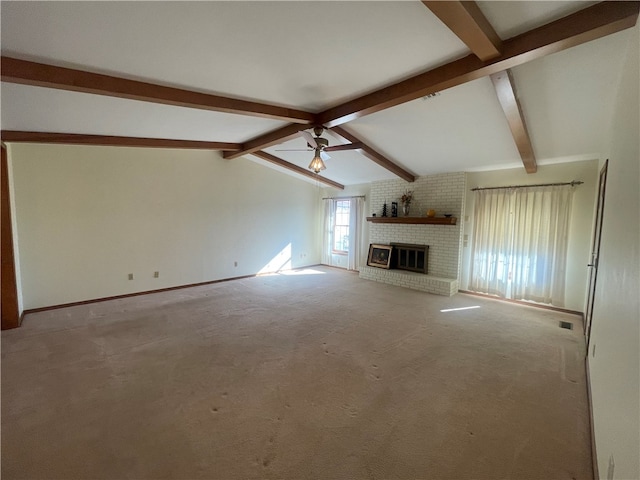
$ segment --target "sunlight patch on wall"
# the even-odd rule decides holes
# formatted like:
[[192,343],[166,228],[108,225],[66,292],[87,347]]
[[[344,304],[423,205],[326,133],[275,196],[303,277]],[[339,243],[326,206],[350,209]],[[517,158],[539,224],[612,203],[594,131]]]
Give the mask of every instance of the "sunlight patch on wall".
[[292,266],[291,262],[292,258],[292,247],[290,243],[286,246],[265,265],[258,273],[259,274],[271,273],[275,272],[279,272],[283,270],[291,270]]

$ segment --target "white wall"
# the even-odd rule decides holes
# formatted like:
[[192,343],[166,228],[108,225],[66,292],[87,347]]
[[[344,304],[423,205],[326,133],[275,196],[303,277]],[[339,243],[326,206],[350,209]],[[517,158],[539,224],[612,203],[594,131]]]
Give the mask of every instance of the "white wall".
[[580,180],[586,183],[575,188],[573,200],[568,249],[565,298],[564,308],[584,312],[585,296],[588,280],[588,271],[586,266],[589,262],[595,197],[597,192],[598,160],[539,166],[536,174],[527,174],[524,168],[467,173],[467,185],[464,230],[462,278],[461,289],[467,290],[470,281],[471,253],[473,241],[474,207],[475,196],[471,188],[560,182],[568,182],[574,180]]
[[[133,148],[14,144],[11,152],[22,295],[25,309],[47,306],[246,275],[287,266],[296,267],[320,263],[317,223],[319,188],[244,159],[224,160],[217,152],[205,151]],[[160,271],[160,278],[153,278],[153,271]],[[128,280],[128,273],[134,273],[134,280]]]
[[611,457],[615,466],[613,476],[617,479],[640,479],[640,400],[640,301],[640,150],[638,142],[640,128],[639,113],[639,25],[633,32],[616,103],[608,155],[609,162],[599,266],[588,360],[592,395],[596,450],[600,477],[607,479]]

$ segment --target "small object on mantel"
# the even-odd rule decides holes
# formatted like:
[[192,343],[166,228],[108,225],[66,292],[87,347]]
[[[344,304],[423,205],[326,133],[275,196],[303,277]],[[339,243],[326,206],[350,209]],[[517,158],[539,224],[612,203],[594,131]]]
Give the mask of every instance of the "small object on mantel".
[[430,218],[432,218],[436,216],[436,211],[432,209],[430,209],[426,212],[426,216]]
[[444,214],[445,219],[446,218],[448,218],[452,217],[452,214]]

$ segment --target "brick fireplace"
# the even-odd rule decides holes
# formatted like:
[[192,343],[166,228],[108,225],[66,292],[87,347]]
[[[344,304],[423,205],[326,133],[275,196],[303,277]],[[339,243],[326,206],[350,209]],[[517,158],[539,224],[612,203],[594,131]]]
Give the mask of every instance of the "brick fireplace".
[[378,217],[382,215],[382,205],[386,202],[388,206],[399,198],[406,189],[414,191],[410,216],[423,216],[428,209],[435,209],[437,217],[449,213],[460,220],[454,225],[415,224],[393,223],[371,223],[369,227],[369,242],[389,245],[396,244],[428,246],[425,262],[426,274],[417,271],[392,269],[388,270],[366,266],[366,261],[360,269],[360,277],[362,278],[448,296],[457,293],[460,275],[464,206],[466,179],[464,172],[417,177],[415,182],[410,183],[400,180],[388,180],[372,183],[369,204]]

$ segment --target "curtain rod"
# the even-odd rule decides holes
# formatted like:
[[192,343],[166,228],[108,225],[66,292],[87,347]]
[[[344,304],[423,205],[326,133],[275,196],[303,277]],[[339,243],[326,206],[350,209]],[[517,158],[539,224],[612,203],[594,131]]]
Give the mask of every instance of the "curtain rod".
[[471,189],[471,191],[486,190],[500,189],[521,188],[537,187],[548,186],[560,186],[569,185],[573,186],[585,183],[581,181],[577,181],[573,180],[575,181],[560,183],[533,184],[529,185],[516,185],[497,187],[476,187]]
[[338,200],[342,199],[361,198],[366,198],[366,196],[365,195],[361,195],[359,196],[350,196],[332,197],[326,197],[322,198],[322,200],[331,199]]

